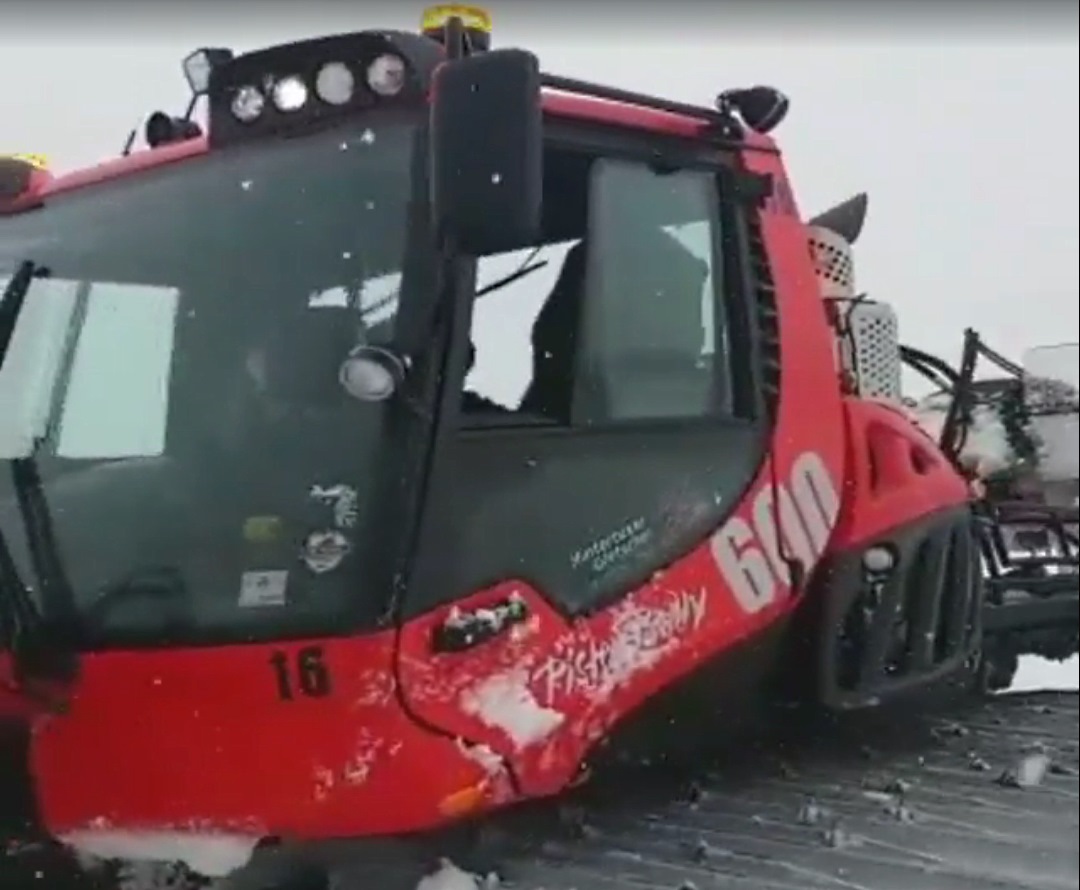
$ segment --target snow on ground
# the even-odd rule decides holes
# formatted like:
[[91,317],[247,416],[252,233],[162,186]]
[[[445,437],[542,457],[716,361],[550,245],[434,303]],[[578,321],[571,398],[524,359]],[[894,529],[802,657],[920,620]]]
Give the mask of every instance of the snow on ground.
[[[1015,457],[1008,441],[1005,428],[996,410],[988,406],[979,405],[974,409],[971,428],[961,456],[970,460],[985,475],[1007,469],[1015,463]],[[947,413],[946,402],[934,396],[915,409],[915,420],[935,441],[939,438]]]
[[1019,661],[1019,668],[1012,684],[1008,691],[1013,692],[1054,691],[1067,691],[1080,692],[1080,656],[1074,656],[1064,662],[1053,662],[1037,656],[1024,656]]
[[251,858],[259,837],[237,836],[220,834],[200,834],[192,832],[141,832],[117,830],[103,824],[63,835],[59,839],[79,855],[91,860],[126,860],[152,862],[182,862],[193,870],[208,877],[223,877],[245,866]]
[[448,860],[444,860],[438,872],[422,879],[415,890],[486,890],[497,887],[498,882],[482,882],[475,876],[462,870]]

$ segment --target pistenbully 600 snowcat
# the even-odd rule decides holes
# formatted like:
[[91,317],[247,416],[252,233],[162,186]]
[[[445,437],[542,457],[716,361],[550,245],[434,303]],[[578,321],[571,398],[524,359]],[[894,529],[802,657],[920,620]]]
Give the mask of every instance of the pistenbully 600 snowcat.
[[[703,738],[696,718],[730,717],[776,688],[829,712],[862,710],[944,682],[986,676],[988,632],[1061,636],[1076,650],[1076,509],[1029,504],[1021,518],[1054,538],[1015,573],[998,506],[985,499],[962,457],[979,339],[972,333],[959,371],[899,343],[894,311],[855,292],[850,259],[867,207],[858,197],[807,223],[800,214],[772,133],[788,104],[772,87],[724,90],[710,109],[544,74],[528,51],[490,49],[487,15],[469,7],[431,10],[423,33],[367,30],[247,52],[199,50],[184,65],[196,98],[206,97],[206,124],[157,112],[147,123],[146,147],[89,170],[54,178],[35,158],[11,157],[0,165],[0,355],[0,449],[8,467],[0,504],[0,711],[8,726],[31,728],[25,766],[41,830],[91,860],[127,862],[177,860],[190,875],[244,883],[265,860],[305,862],[322,882],[341,841],[433,831],[581,786],[610,753]],[[502,310],[536,315],[518,350],[528,371],[513,397],[480,395],[471,384],[486,361],[480,319]],[[950,402],[937,437],[914,423],[899,390],[903,361],[946,383]],[[546,888],[612,886],[554,872],[541,881]],[[614,886],[678,886],[647,878],[625,866]]]

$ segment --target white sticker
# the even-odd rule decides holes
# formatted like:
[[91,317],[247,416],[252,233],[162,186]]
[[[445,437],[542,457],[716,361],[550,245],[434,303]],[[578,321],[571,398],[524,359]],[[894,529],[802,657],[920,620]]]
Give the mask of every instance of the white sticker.
[[251,571],[243,573],[238,604],[242,608],[276,607],[285,605],[289,571],[285,570],[273,570],[271,571]]
[[323,574],[337,568],[348,554],[351,548],[348,539],[338,531],[330,530],[311,533],[306,540],[302,552],[302,557],[307,567],[315,574]]
[[357,520],[357,492],[352,487],[342,484],[325,487],[317,485],[312,487],[309,493],[312,499],[332,507],[334,518],[334,523],[337,528],[345,529],[354,527]]

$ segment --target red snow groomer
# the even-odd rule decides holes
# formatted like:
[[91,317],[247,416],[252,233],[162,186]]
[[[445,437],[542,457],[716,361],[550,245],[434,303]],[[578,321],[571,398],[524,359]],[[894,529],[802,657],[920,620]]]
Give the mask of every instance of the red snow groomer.
[[[7,465],[0,488],[0,710],[33,730],[29,769],[43,830],[83,853],[106,859],[174,859],[212,877],[241,868],[256,848],[319,850],[322,841],[424,831],[571,788],[609,748],[687,736],[697,718],[762,696],[779,674],[797,674],[802,693],[826,708],[857,709],[979,669],[988,633],[1077,632],[1075,512],[1049,560],[1062,569],[1051,577],[985,572],[983,550],[1002,532],[996,507],[975,496],[960,459],[975,338],[959,372],[937,363],[955,399],[937,440],[913,423],[900,398],[901,362],[935,363],[899,343],[895,313],[853,290],[850,255],[867,207],[860,198],[808,222],[799,212],[772,132],[786,115],[787,99],[771,87],[724,90],[708,109],[541,73],[529,51],[490,48],[486,13],[447,6],[429,13],[423,34],[371,29],[243,53],[203,49],[184,64],[207,121],[153,114],[143,150],[58,178],[24,158],[0,161],[0,453]],[[1041,508],[1023,519],[1055,530],[1063,516]]]

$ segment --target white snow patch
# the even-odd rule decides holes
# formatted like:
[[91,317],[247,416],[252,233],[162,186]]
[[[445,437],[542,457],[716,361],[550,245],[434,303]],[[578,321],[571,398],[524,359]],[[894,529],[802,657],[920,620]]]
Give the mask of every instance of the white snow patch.
[[564,715],[552,709],[543,707],[533,695],[528,686],[528,675],[526,671],[520,669],[490,677],[462,696],[462,707],[466,713],[479,719],[487,726],[499,729],[506,733],[518,748],[522,748],[537,744],[551,735],[565,720]]
[[[1006,430],[997,411],[990,406],[978,405],[972,412],[972,425],[960,457],[969,459],[978,467],[981,474],[986,475],[1011,468],[1016,464],[1017,459],[1008,441]],[[935,400],[931,399],[917,408],[914,413],[915,421],[937,442],[947,414],[945,407],[939,407]]]
[[1022,788],[1032,788],[1041,785],[1047,776],[1051,763],[1050,758],[1044,753],[1032,753],[1023,757],[1017,765],[1015,775],[1017,785]]
[[1024,692],[1053,691],[1076,692],[1080,691],[1080,656],[1074,656],[1064,662],[1054,662],[1034,655],[1020,658],[1017,672],[1007,692]]
[[481,767],[489,777],[501,774],[506,769],[506,765],[502,757],[495,752],[490,746],[482,744],[476,745],[467,744],[463,739],[457,739],[457,746],[462,756]]
[[415,890],[482,890],[480,881],[473,875],[462,870],[448,860],[443,860],[439,871],[420,880]]
[[225,877],[245,866],[250,860],[259,839],[255,837],[220,834],[200,834],[180,832],[142,832],[86,829],[60,836],[60,841],[73,849],[78,856],[106,860],[110,859],[155,862],[181,862],[193,871],[209,878]]

